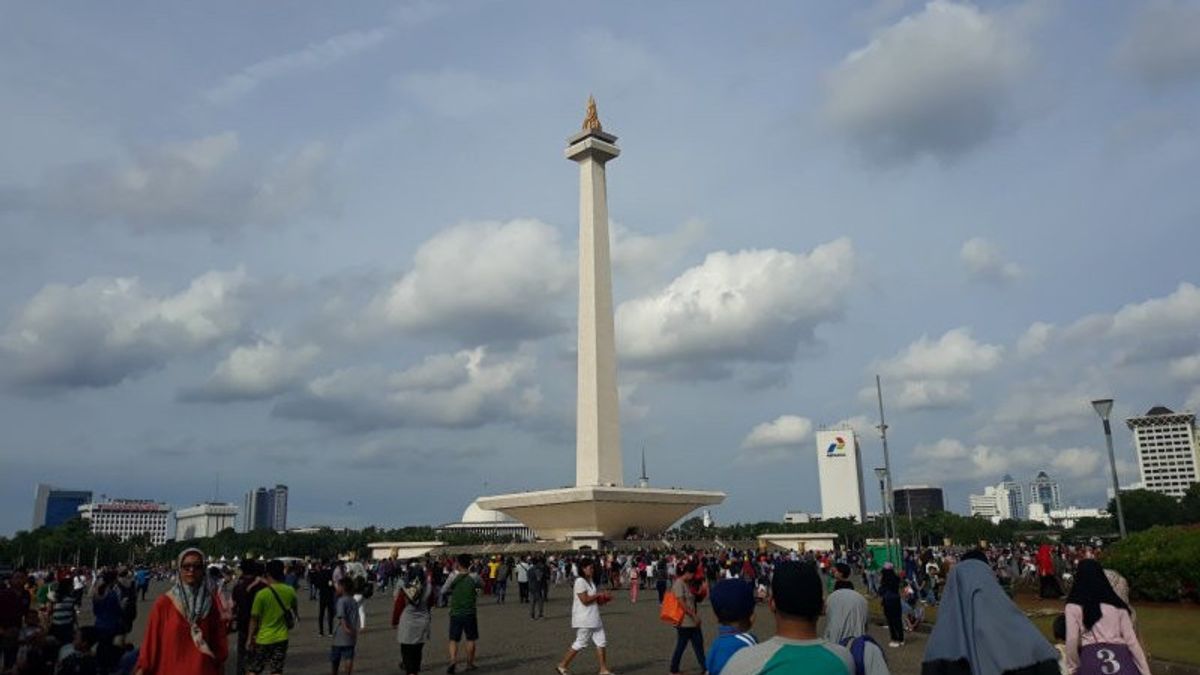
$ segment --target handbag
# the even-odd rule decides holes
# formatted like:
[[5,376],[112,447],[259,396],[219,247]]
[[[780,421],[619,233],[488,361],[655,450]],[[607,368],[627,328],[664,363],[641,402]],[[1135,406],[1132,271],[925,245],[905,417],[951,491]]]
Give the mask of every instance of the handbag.
[[663,597],[663,602],[660,611],[660,620],[673,626],[679,626],[685,615],[684,607],[676,595],[672,592],[667,592]]
[[268,584],[267,588],[272,594],[283,611],[286,628],[289,630],[295,628],[296,618],[292,610],[286,607],[278,594],[272,586]]

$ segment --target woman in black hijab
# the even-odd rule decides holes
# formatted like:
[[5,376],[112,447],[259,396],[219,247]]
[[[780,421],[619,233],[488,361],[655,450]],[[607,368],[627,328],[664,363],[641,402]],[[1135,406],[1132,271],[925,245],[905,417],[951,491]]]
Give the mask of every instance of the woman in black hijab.
[[889,562],[884,565],[881,576],[880,587],[880,595],[883,609],[889,630],[890,638],[889,646],[894,648],[904,645],[904,639],[900,592],[900,580],[892,564]]
[[1083,559],[1078,565],[1073,586],[1067,600],[1065,612],[1067,626],[1066,653],[1068,667],[1071,672],[1080,674],[1130,672],[1135,668],[1143,675],[1150,675],[1148,662],[1133,627],[1130,607],[1116,593],[1099,563],[1093,559]]

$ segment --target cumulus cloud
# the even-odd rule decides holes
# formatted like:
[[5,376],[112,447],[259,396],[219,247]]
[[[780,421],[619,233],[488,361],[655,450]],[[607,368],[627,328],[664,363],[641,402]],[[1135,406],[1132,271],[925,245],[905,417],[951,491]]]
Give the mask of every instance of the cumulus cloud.
[[1039,355],[1046,351],[1054,332],[1054,325],[1043,322],[1034,322],[1019,338],[1017,344],[1017,355],[1022,358],[1027,358]]
[[1064,387],[1057,381],[1037,380],[1019,385],[1011,391],[1000,401],[989,425],[981,433],[1004,437],[1018,434],[1042,436],[1053,436],[1061,433],[1081,430],[1094,421],[1094,412],[1089,401],[1099,397],[1095,392],[1106,392],[1107,388],[1090,379],[1069,387]]
[[244,293],[249,281],[244,269],[229,271],[212,271],[195,278],[186,289],[174,294],[158,294],[136,278],[91,278],[76,286],[55,284],[44,287],[16,313],[0,335],[4,378],[18,387],[29,391],[111,386],[162,367],[174,356],[203,350],[239,333],[247,308]]
[[807,418],[793,415],[782,415],[774,420],[756,425],[745,438],[741,445],[740,460],[756,463],[764,463],[778,461],[795,457],[800,449],[811,437],[813,429],[813,422]]
[[792,415],[782,415],[774,420],[756,425],[746,437],[740,446],[745,449],[800,445],[810,437],[813,429],[813,424],[808,418]]
[[782,363],[793,359],[799,345],[814,343],[817,326],[841,317],[854,279],[855,255],[851,242],[844,238],[816,247],[806,255],[771,249],[710,253],[702,263],[685,271],[662,290],[621,303],[616,312],[618,352],[623,363],[639,368],[664,370],[692,376],[726,376],[731,363]]
[[1200,287],[1184,282],[1168,295],[1126,305],[1113,313],[1103,313],[1086,316],[1060,329],[1052,330],[1049,339],[1053,344],[1077,347],[1083,345],[1105,345],[1116,349],[1116,361],[1121,364],[1154,362],[1194,354],[1200,349]]
[[378,367],[359,367],[343,369],[313,379],[299,392],[286,396],[276,404],[273,413],[277,417],[314,421],[347,431],[410,427],[455,429],[476,428],[492,423],[510,421],[531,415],[540,408],[542,398],[539,388],[531,381],[536,362],[528,356],[492,357],[483,346],[450,354],[435,355],[406,370],[394,372]]
[[1003,285],[1019,280],[1023,275],[1023,270],[1016,264],[1005,260],[995,244],[983,238],[975,237],[965,242],[960,251],[960,260],[966,269],[970,280]]
[[421,245],[416,251],[411,269],[372,302],[367,312],[370,321],[416,333],[448,335],[466,344],[542,337],[566,329],[567,323],[553,305],[570,294],[576,271],[559,240],[558,231],[540,221],[524,219],[505,222],[469,222],[442,231]]
[[324,146],[314,142],[263,164],[243,155],[235,132],[226,132],[196,139],[134,149],[127,156],[115,161],[78,164],[50,172],[22,203],[45,213],[70,216],[88,223],[116,222],[139,232],[199,229],[221,232],[252,224],[277,224],[314,207],[325,180],[327,152]]
[[703,237],[706,228],[702,222],[690,219],[674,230],[661,235],[645,234],[632,230],[619,223],[612,223],[611,228],[612,249],[611,253],[614,283],[631,282],[638,287],[661,281],[668,270],[674,270],[683,255]]
[[1172,360],[1169,365],[1169,372],[1173,378],[1185,381],[1195,381],[1200,380],[1200,353]]
[[1083,447],[1056,448],[1045,445],[1006,447],[983,444],[968,445],[957,439],[945,438],[933,443],[917,445],[913,450],[912,463],[904,473],[909,476],[944,482],[996,483],[1005,473],[1020,477],[1043,469],[1058,479],[1091,479],[1098,481],[1103,478],[1101,452],[1095,449]]
[[1181,85],[1200,79],[1200,25],[1200,4],[1177,0],[1158,0],[1141,4],[1135,16],[1127,35],[1120,45],[1116,54],[1116,61],[1119,67],[1148,84],[1156,86]]
[[194,401],[221,402],[270,398],[289,390],[300,384],[306,371],[321,351],[316,345],[307,344],[294,347],[285,346],[278,334],[270,334],[262,337],[252,344],[236,346],[217,366],[210,378],[201,386],[183,390],[180,395],[181,400]]
[[[948,331],[935,341],[924,335],[894,357],[875,364],[877,371],[883,376],[899,383],[899,390],[887,391],[888,399],[903,410],[939,409],[963,405],[971,401],[969,378],[993,371],[1003,359],[1003,347],[978,342],[971,337],[969,329],[961,327]],[[858,394],[861,402],[874,402],[876,395],[874,388],[865,388]]]
[[960,327],[948,331],[935,341],[924,335],[893,358],[879,364],[880,373],[895,378],[928,378],[947,379],[974,376],[994,370],[1002,362],[1003,346],[980,343],[973,339],[968,328]]
[[884,163],[904,162],[928,155],[942,160],[955,159],[1014,124],[1013,87],[1027,68],[1028,45],[1019,26],[967,4],[938,0],[927,4],[923,10],[875,33],[868,45],[848,55],[829,76],[829,96],[824,110],[832,125],[872,159]]

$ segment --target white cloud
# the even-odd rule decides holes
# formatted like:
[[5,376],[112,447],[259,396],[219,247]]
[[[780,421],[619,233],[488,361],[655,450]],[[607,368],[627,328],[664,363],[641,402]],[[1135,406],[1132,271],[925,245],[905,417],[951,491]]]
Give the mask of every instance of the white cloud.
[[301,383],[305,372],[321,351],[317,346],[309,344],[293,347],[285,346],[278,335],[272,334],[262,337],[252,344],[238,346],[223,360],[219,363],[211,377],[201,386],[181,392],[181,399],[192,401],[224,401],[251,400],[269,398],[285,392]]
[[[895,405],[902,410],[924,410],[941,409],[966,405],[971,399],[971,392],[969,383],[962,381],[930,380],[910,380],[902,382],[900,390],[893,398]],[[870,395],[874,396],[873,389]]]
[[190,228],[223,231],[250,224],[276,224],[315,208],[324,182],[327,152],[323,145],[313,142],[264,164],[243,156],[236,132],[226,132],[205,137],[133,150],[129,156],[117,161],[73,165],[50,173],[33,192],[29,203],[39,210],[81,219],[85,222],[119,222],[139,232]]
[[677,269],[676,265],[684,254],[702,238],[705,232],[705,224],[695,220],[688,220],[673,231],[660,235],[644,234],[631,230],[619,223],[612,223],[611,228],[612,249],[611,253],[614,283],[631,282],[636,286],[641,286],[654,282],[661,282],[662,277],[667,270]]
[[1066,432],[1081,430],[1096,418],[1090,402],[1108,389],[1089,379],[1069,389],[1060,388],[1057,381],[1048,383],[1041,381],[1026,383],[1012,390],[999,404],[989,426],[983,430],[983,434],[1005,437],[1015,434],[1024,435],[1051,436]]
[[379,46],[390,37],[392,31],[388,26],[370,29],[350,31],[336,35],[319,42],[313,42],[298,50],[265,59],[250,65],[224,79],[218,84],[203,93],[203,98],[211,105],[223,105],[231,103],[251,93],[266,81],[303,72],[328,68],[346,59]]
[[943,160],[958,157],[1002,131],[1013,122],[1012,89],[1027,67],[1028,46],[1018,25],[967,4],[935,0],[919,12],[877,32],[867,46],[848,55],[830,75],[826,114],[833,125],[872,158],[885,163],[908,161],[927,154]]
[[559,241],[557,230],[536,220],[514,220],[503,223],[487,222],[465,223],[440,232],[417,248],[411,269],[371,303],[368,313],[370,320],[413,332],[449,335],[467,344],[540,337],[563,330],[567,323],[552,305],[569,294],[576,270]]
[[315,421],[349,431],[359,431],[380,428],[423,427],[455,429],[474,428],[497,422],[511,421],[532,415],[541,407],[541,392],[530,380],[536,364],[533,358],[520,355],[498,358],[490,356],[484,347],[477,348],[427,357],[423,362],[404,371],[392,372],[376,367],[346,368],[311,380],[301,392],[286,397],[276,404],[274,414],[279,417]]
[[808,418],[792,415],[783,415],[770,422],[766,422],[756,425],[742,442],[741,447],[745,449],[752,449],[785,446],[797,446],[806,442],[812,434],[814,424]]
[[21,309],[0,334],[0,351],[4,356],[4,377],[16,385],[34,390],[111,386],[163,366],[174,356],[207,348],[235,335],[241,329],[246,307],[242,294],[249,281],[244,270],[208,272],[194,279],[186,289],[172,295],[158,295],[136,278],[91,278],[76,287],[56,284],[44,287]]
[[1132,23],[1129,33],[1119,46],[1116,56],[1117,65],[1150,85],[1161,86],[1187,83],[1200,78],[1200,24],[1200,4],[1178,0],[1156,0],[1141,3]]
[[1017,355],[1022,358],[1028,358],[1039,355],[1045,352],[1054,333],[1055,327],[1051,324],[1043,322],[1033,322],[1017,341]]
[[1169,365],[1169,372],[1171,376],[1177,379],[1187,381],[1193,381],[1200,380],[1200,354],[1192,355],[1172,360]]
[[1005,473],[1021,477],[1043,469],[1053,478],[1075,480],[1088,479],[1098,485],[1104,477],[1101,451],[1084,447],[1057,448],[1045,445],[1007,447],[983,444],[968,445],[957,439],[944,438],[936,442],[918,445],[913,449],[912,463],[903,471],[903,475],[927,481],[980,484],[996,483]]
[[977,281],[998,284],[1006,284],[1019,280],[1023,275],[1023,271],[1017,264],[1005,261],[998,248],[994,243],[980,237],[976,237],[966,241],[960,251],[960,259],[967,271],[970,279]]
[[896,356],[879,364],[881,374],[895,378],[918,379],[953,379],[973,376],[992,371],[1000,364],[1004,350],[1002,346],[980,343],[973,339],[968,328],[960,327],[948,331],[935,341],[924,335]]
[[[939,409],[964,405],[970,402],[971,395],[969,379],[994,370],[1003,360],[1003,347],[978,342],[971,337],[969,329],[960,327],[948,331],[935,341],[924,335],[894,357],[875,364],[877,371],[885,377],[898,382],[898,391],[888,382],[887,399],[903,410]],[[874,388],[865,388],[858,393],[860,401],[867,403],[875,400],[876,394]]]
[[854,280],[855,254],[850,240],[843,238],[817,247],[807,255],[771,249],[710,253],[704,262],[683,272],[660,291],[621,303],[616,312],[618,352],[624,365],[680,371],[690,374],[723,372],[734,362],[782,363],[793,359],[799,344],[815,342],[815,327],[841,317]]

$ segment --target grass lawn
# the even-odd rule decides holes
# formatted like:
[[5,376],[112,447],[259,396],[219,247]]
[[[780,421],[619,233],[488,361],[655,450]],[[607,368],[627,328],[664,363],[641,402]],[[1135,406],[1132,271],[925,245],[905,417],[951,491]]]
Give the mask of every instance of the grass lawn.
[[[1139,637],[1149,656],[1175,662],[1200,665],[1200,605],[1185,603],[1176,604],[1158,603],[1139,603],[1134,605],[1137,615],[1137,629]],[[1054,615],[1062,611],[1064,604],[1060,601],[1042,600],[1034,595],[1019,594],[1016,599],[1018,604],[1047,638],[1053,642],[1052,625]],[[929,624],[936,622],[938,610],[934,607],[926,607],[925,620]],[[870,598],[872,615],[882,617],[882,610],[878,599]]]

